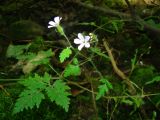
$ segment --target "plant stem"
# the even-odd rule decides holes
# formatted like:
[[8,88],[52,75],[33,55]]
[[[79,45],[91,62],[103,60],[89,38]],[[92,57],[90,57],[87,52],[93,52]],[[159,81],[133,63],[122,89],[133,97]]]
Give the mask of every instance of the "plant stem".
[[117,75],[123,80],[124,80],[124,82],[128,85],[128,89],[129,91],[132,95],[136,93],[136,90],[133,85],[130,79],[118,68],[112,53],[107,42],[106,41],[105,39],[103,43],[106,50],[108,54],[108,55],[110,58],[111,63],[114,70]]

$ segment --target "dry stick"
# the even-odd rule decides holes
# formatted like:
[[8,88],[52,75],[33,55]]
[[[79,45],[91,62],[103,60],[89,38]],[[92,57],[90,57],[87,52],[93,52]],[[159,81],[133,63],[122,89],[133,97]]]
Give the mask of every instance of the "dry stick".
[[[104,8],[91,5],[86,4],[75,0],[76,1],[72,1],[73,3],[78,4],[78,5],[86,8],[89,9],[100,12],[103,14],[109,15],[115,17],[119,17],[123,19],[125,19],[132,20],[132,19],[131,15],[116,11],[117,10],[113,10],[109,8]],[[160,34],[160,29],[158,28],[156,28],[151,25],[147,23],[141,18],[138,16],[136,16],[136,18],[135,22],[140,23],[143,27],[143,29],[154,33],[158,35]]]
[[106,41],[103,42],[103,43],[106,50],[110,58],[111,63],[115,72],[120,78],[124,80],[124,82],[128,85],[129,89],[128,87],[130,93],[132,94],[132,95],[136,93],[136,90],[130,81],[130,79],[118,68],[112,53]]

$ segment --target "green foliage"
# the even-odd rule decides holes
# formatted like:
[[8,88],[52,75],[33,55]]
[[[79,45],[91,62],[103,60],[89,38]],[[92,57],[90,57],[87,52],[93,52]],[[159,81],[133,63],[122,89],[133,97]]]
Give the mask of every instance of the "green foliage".
[[11,57],[17,58],[23,54],[25,49],[26,50],[29,48],[30,44],[26,45],[14,45],[10,44],[7,50],[6,55],[8,58]]
[[15,114],[19,112],[29,108],[31,109],[35,106],[37,106],[38,109],[42,100],[46,98],[45,97],[44,93],[46,93],[52,102],[55,101],[56,104],[64,108],[66,112],[67,111],[68,111],[70,100],[68,97],[70,94],[68,91],[70,88],[61,80],[56,80],[52,86],[50,82],[52,78],[48,73],[45,73],[44,76],[40,76],[37,74],[34,75],[34,77],[29,76],[29,78],[25,78],[27,79],[21,82],[20,83],[26,87],[24,91],[20,94],[18,99],[16,102],[15,106],[13,110],[14,115]]
[[[10,45],[7,50],[7,57],[13,57],[19,60],[18,62],[21,63],[21,67],[22,66],[23,73],[28,74],[30,73],[39,65],[49,64],[50,60],[50,56],[51,58],[54,54],[51,49],[50,49],[46,51],[42,51],[44,50],[38,51],[38,53],[37,54],[32,52],[26,51],[25,50],[29,49],[29,48],[31,44],[27,44],[29,45]],[[24,63],[26,64],[22,64],[22,63]]]
[[124,103],[131,106],[134,106],[134,110],[129,114],[131,114],[139,108],[142,107],[140,106],[144,104],[144,103],[143,99],[140,97],[131,97],[129,98],[125,98],[121,99],[121,103]]
[[[129,19],[127,6],[124,0],[86,0],[83,4],[87,3],[98,6],[97,7],[94,12],[87,12],[84,10],[75,13],[73,8],[71,14],[62,15],[65,23],[70,19],[66,18],[75,18],[75,22],[67,25],[63,28],[61,24],[54,29],[67,40],[67,45],[65,40],[59,41],[57,35],[54,31],[48,34],[48,30],[44,33],[43,27],[33,21],[34,20],[44,25],[49,17],[53,16],[54,12],[56,13],[58,7],[54,8],[53,13],[46,13],[47,16],[42,16],[41,12],[53,10],[54,2],[48,2],[42,1],[36,2],[33,0],[25,0],[13,2],[12,0],[1,2],[0,9],[4,14],[0,16],[0,24],[1,28],[0,33],[0,40],[4,43],[7,38],[16,44],[20,43],[25,44],[23,40],[32,40],[29,45],[9,45],[6,57],[17,59],[17,63],[11,59],[7,59],[5,63],[12,63],[8,65],[5,65],[0,64],[0,83],[1,93],[4,93],[5,98],[9,98],[11,100],[3,99],[1,94],[0,105],[0,119],[4,120],[7,119],[41,119],[46,120],[54,119],[58,120],[69,119],[96,119],[96,105],[98,109],[98,117],[102,119],[122,119],[130,117],[133,119],[143,118],[143,114],[139,114],[137,108],[143,107],[141,108],[148,111],[148,104],[150,110],[150,103],[155,105],[154,108],[160,105],[159,96],[157,84],[151,84],[160,82],[160,75],[155,74],[155,70],[151,65],[147,65],[147,63],[151,64],[154,62],[146,55],[150,53],[158,59],[158,55],[153,54],[158,48],[156,45],[157,41],[152,40],[149,38],[153,37],[149,32],[137,31],[139,21],[143,23],[142,27],[147,24],[156,29],[160,28],[156,14],[159,13],[159,9],[155,12],[154,7],[150,14],[144,10],[145,15],[136,22]],[[113,53],[116,63],[120,69],[125,72],[131,70],[130,74],[126,73],[131,79],[135,88],[137,89],[137,93],[134,95],[127,94],[126,83],[121,81],[119,77],[114,73],[105,49],[103,42],[103,38],[107,40],[113,48]],[[73,31],[75,33],[79,33],[79,28],[84,33],[93,32],[90,34],[90,44],[91,48],[86,51],[76,51],[72,46],[74,38],[70,33]],[[19,80],[18,76],[27,77],[26,79],[21,81],[22,86],[18,87],[10,93],[5,85],[12,84],[12,80],[2,78],[10,78],[15,75],[14,83]],[[12,116],[8,116],[9,112],[13,106],[13,102],[17,95],[15,94],[16,90],[24,90],[20,93],[13,110],[14,115],[15,113],[22,112],[17,115]],[[57,51],[62,46],[71,46],[62,50],[59,56],[60,63],[56,61],[55,57],[53,61],[49,59],[54,56],[53,50]],[[65,114],[64,112],[69,110],[70,98],[69,99],[70,91],[69,93],[70,87],[66,85],[63,79],[67,81],[73,89],[71,90],[73,96],[77,96],[72,99],[73,104],[70,108],[70,114]],[[98,93],[95,98],[98,100],[107,94],[108,100],[95,101],[89,94],[92,94],[92,87],[95,93]],[[156,111],[151,111],[148,118],[157,119]],[[82,71],[81,81],[69,81],[81,74]],[[64,6],[67,6],[68,2],[61,0],[55,4],[61,6],[62,1]],[[143,66],[138,66],[137,61],[141,58],[144,62]],[[101,17],[99,10],[105,13],[105,8],[108,15],[106,18],[103,13]],[[1,44],[0,49],[0,53],[7,50]],[[86,79],[87,76],[82,73],[87,71],[90,79]],[[133,107],[134,109],[135,116],[129,116],[132,111]],[[133,49],[138,49],[133,58],[130,58],[134,53]],[[61,115],[60,119],[55,115],[55,111]],[[42,4],[47,7],[43,9],[39,9]],[[67,33],[70,37],[66,36],[64,28],[67,28]],[[48,105],[48,100],[56,104]],[[54,76],[53,78],[48,73],[44,73],[46,70]],[[104,75],[112,76],[114,78],[106,77],[102,77]],[[93,103],[96,103],[95,110],[93,110]],[[83,19],[79,17],[83,11]],[[130,0],[131,5],[132,5],[135,0]],[[131,66],[127,61],[131,59]],[[144,100],[144,96],[151,98]],[[28,13],[28,9],[25,8],[32,8]],[[6,48],[9,42],[6,41]],[[138,18],[141,13],[137,13]],[[31,19],[29,20],[22,20],[27,18]],[[91,87],[89,82],[93,82]],[[43,99],[48,99],[42,103]],[[35,74],[31,73],[34,69]],[[54,105],[61,106],[58,108]],[[18,16],[14,16],[16,12]],[[141,20],[147,18],[146,21]],[[111,93],[107,93],[112,89]],[[35,11],[30,14],[30,11]],[[118,103],[123,103],[122,106]],[[34,109],[39,108],[38,111]],[[40,76],[43,72],[44,75]],[[92,16],[98,16],[95,18]],[[17,69],[13,69],[17,66]],[[3,89],[3,83],[5,87]],[[124,109],[124,103],[126,108]]]
[[148,23],[154,27],[155,28],[160,28],[160,24],[157,24],[153,21],[155,20],[149,19],[151,20],[147,20],[147,24]]
[[144,67],[138,67],[135,69],[134,70],[131,76],[131,78],[134,82],[140,86],[144,86],[146,82],[150,81],[150,79],[151,81],[154,76],[154,70],[155,70],[153,66],[146,66]]
[[96,48],[91,48],[91,51],[97,54],[98,55],[103,57],[107,59],[108,61],[109,59],[109,57],[105,54],[102,52],[101,51],[99,48],[95,47]]
[[114,29],[115,29],[116,32],[120,32],[118,31],[121,30],[123,28],[124,22],[119,20],[112,20],[111,23],[112,24]]
[[106,93],[111,89],[113,88],[112,84],[108,81],[108,78],[102,78],[101,77],[100,82],[103,84],[99,85],[98,89],[99,87],[99,91],[96,97],[96,100],[100,99],[101,97],[105,95],[105,93]]
[[64,49],[63,49],[59,56],[60,60],[61,64],[62,63],[68,58],[69,58],[72,53],[72,50],[68,47]]
[[53,85],[53,87],[47,87],[46,91],[47,91],[48,96],[53,103],[54,100],[56,104],[64,108],[67,113],[69,107],[70,101],[71,100],[67,97],[71,94],[67,91],[70,89],[62,80],[57,80]]
[[15,114],[19,112],[25,110],[23,109],[28,109],[28,108],[32,109],[36,104],[37,108],[38,108],[42,100],[43,99],[45,98],[43,94],[44,93],[42,93],[38,90],[34,90],[30,89],[32,90],[25,90],[21,93],[19,97],[20,97],[16,102],[13,112],[13,114]]
[[136,52],[134,56],[135,57],[131,59],[131,73],[133,71],[137,62],[137,54],[138,50],[136,50]]
[[160,80],[160,76],[155,76],[152,80],[145,83],[146,84],[151,84],[157,82],[159,82]]
[[64,72],[64,77],[75,76],[77,76],[81,74],[81,70],[79,66],[78,61],[75,57],[73,60],[73,64],[68,64],[65,69]]
[[64,77],[72,76],[76,76],[80,75],[81,71],[79,66],[78,65],[74,65],[70,64],[66,66],[68,67],[65,68],[64,74]]

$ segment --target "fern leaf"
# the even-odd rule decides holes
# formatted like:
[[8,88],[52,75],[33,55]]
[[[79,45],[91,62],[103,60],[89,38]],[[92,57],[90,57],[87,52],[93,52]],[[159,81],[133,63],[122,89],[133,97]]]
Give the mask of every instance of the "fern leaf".
[[71,49],[68,47],[64,49],[63,49],[62,53],[61,51],[59,58],[60,56],[60,62],[63,63],[68,57],[69,59],[69,57],[72,53]]
[[42,100],[42,99],[46,98],[44,96],[40,91],[36,90],[25,90],[20,94],[19,98],[20,97],[16,102],[15,106],[13,110],[13,114],[15,114],[19,112],[24,110],[25,109],[31,108],[29,109],[31,109],[35,106],[38,108]]
[[70,102],[70,98],[68,97],[70,94],[67,90],[71,89],[61,80],[56,80],[53,86],[54,87],[48,87],[47,86],[46,91],[48,95],[48,96],[53,103],[54,100],[56,104],[64,108],[67,113],[69,106]]
[[71,64],[67,65],[67,66],[64,71],[64,77],[73,76],[77,76],[81,74],[81,71],[79,65],[74,65]]

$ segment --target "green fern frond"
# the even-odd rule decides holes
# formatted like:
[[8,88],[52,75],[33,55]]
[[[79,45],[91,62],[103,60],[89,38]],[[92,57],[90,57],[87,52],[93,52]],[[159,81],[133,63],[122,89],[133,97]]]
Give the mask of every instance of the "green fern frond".
[[62,63],[68,58],[69,58],[72,53],[72,50],[68,47],[64,49],[63,49],[59,56],[60,60],[61,64]]
[[56,104],[64,108],[67,113],[69,106],[70,102],[70,98],[68,96],[71,94],[67,91],[70,89],[62,80],[57,80],[53,85],[53,87],[50,87],[52,86],[46,88],[46,93],[47,91],[48,96],[53,103],[54,100]]

